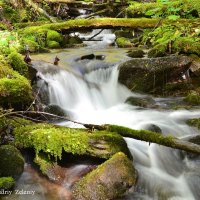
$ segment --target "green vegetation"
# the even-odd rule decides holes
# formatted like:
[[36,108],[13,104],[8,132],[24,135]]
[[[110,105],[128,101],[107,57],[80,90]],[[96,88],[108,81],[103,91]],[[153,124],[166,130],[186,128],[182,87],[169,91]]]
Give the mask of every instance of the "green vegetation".
[[14,51],[13,52],[9,54],[7,58],[8,60],[8,62],[12,67],[15,71],[20,72],[18,73],[26,77],[28,76],[28,67],[26,63],[24,61],[22,55]]
[[200,42],[199,33],[197,28],[192,26],[192,24],[177,24],[175,25],[163,25],[157,28],[152,31],[147,30],[144,34],[143,37],[142,44],[147,44],[151,47],[154,47],[149,51],[148,56],[151,57],[156,57],[165,56],[168,52],[168,54],[172,53],[176,53],[193,54],[200,55]]
[[118,47],[127,48],[128,47],[132,47],[133,46],[129,39],[122,37],[120,37],[116,39],[116,43]]
[[48,156],[49,155],[47,155],[43,153],[38,153],[40,154],[37,154],[34,160],[34,161],[40,168],[41,172],[45,175],[47,175],[50,169],[51,170],[53,168],[54,164]]
[[21,148],[34,148],[37,155],[39,152],[43,152],[47,154],[55,157],[61,159],[62,155],[62,151],[78,155],[88,155],[96,157],[103,158],[107,159],[117,152],[121,151],[130,157],[131,156],[126,143],[120,135],[114,133],[110,133],[105,131],[95,131],[91,133],[88,133],[87,130],[81,129],[74,129],[62,127],[56,127],[52,125],[46,124],[36,124],[34,125],[30,125],[22,127],[18,127],[14,130],[15,140],[16,145]]
[[[13,107],[18,108],[26,107],[28,104],[29,106],[33,99],[32,93],[32,89],[28,80],[24,77],[18,74],[17,72],[13,71],[11,74],[6,77],[0,79],[0,105],[5,108]],[[0,67],[1,69],[1,65]]]
[[187,95],[184,99],[184,101],[192,105],[200,105],[200,95],[195,91],[193,91]]
[[19,175],[23,172],[24,166],[24,160],[21,154],[14,146],[8,145],[3,145],[1,146],[0,147],[0,156],[1,160],[0,165],[0,177],[9,176],[15,177]]
[[0,189],[3,189],[8,190],[12,188],[14,186],[15,182],[13,178],[11,177],[0,177]]
[[129,188],[135,184],[136,180],[136,175],[135,170],[131,162],[123,153],[119,152],[120,153],[117,153],[111,158],[99,166],[94,170],[88,174],[86,176],[76,183],[73,189],[73,198],[74,200],[85,199],[94,199],[98,200],[105,199],[114,199],[118,197],[123,195]]
[[198,0],[158,0],[157,2],[149,3],[144,4],[144,3],[133,2],[127,9],[128,18],[129,17],[142,17],[161,18],[167,18],[173,20],[175,20],[179,18],[192,18],[200,16],[199,7],[200,9],[200,4]]
[[189,124],[189,125],[197,128],[200,129],[200,119],[198,118],[194,118],[196,119],[191,119],[186,122]]
[[152,143],[162,144],[167,146],[169,145],[173,145],[173,141],[174,137],[172,136],[164,136],[158,133],[145,130],[135,130],[128,128],[120,126],[114,125],[108,125],[107,128],[107,130],[111,132],[115,132],[119,134],[124,137],[128,137],[138,139],[143,141],[154,142]]

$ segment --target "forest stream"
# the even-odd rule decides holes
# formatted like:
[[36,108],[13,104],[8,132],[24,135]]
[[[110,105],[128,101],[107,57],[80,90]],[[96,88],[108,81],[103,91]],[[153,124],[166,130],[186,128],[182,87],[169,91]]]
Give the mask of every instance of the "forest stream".
[[[97,42],[93,42],[86,47],[58,50],[54,50],[50,53],[31,55],[33,60],[34,66],[38,71],[38,87],[49,96],[49,104],[58,105],[63,109],[67,116],[76,121],[84,123],[103,124],[113,124],[125,126],[134,129],[148,129],[148,127],[153,125],[159,128],[162,134],[167,135],[173,135],[179,138],[186,138],[194,135],[198,133],[197,129],[187,126],[186,120],[200,117],[200,111],[198,108],[190,110],[171,110],[170,105],[182,99],[180,98],[154,98],[156,107],[154,108],[143,108],[125,103],[126,99],[131,96],[142,97],[147,95],[132,92],[124,86],[118,83],[118,64],[129,59],[126,55],[127,49],[121,49],[104,45],[100,46]],[[128,138],[125,138],[134,160],[133,163],[138,173],[138,180],[133,192],[131,192],[121,199],[139,200],[166,200],[196,200],[200,198],[200,157],[190,155],[185,152]],[[34,200],[45,200],[70,199],[70,188],[74,179],[80,175],[81,171],[87,168],[91,164],[75,164],[64,171],[65,177],[61,185],[54,184],[46,178],[40,175],[34,167],[27,161],[25,165],[25,170],[15,186],[15,190],[34,190],[35,194],[22,195],[14,194],[2,197],[2,200],[21,200],[25,199]],[[105,60],[76,60],[86,54],[105,55]],[[69,121],[61,121],[59,125],[71,127],[77,127],[84,128],[81,126]],[[60,59],[59,66],[48,66],[48,63],[52,63],[56,55]],[[109,44],[108,40],[112,39],[113,36],[104,31],[105,44]]]

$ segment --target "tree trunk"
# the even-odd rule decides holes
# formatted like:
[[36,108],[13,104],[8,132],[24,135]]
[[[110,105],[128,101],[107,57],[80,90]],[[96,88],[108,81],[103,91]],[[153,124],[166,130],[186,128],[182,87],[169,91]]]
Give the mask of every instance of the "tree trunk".
[[172,136],[164,136],[158,133],[153,132],[145,130],[135,130],[128,128],[120,126],[114,125],[106,125],[106,130],[117,133],[124,137],[127,137],[139,140],[144,141],[151,143],[154,143],[169,147],[176,149],[178,149],[193,153],[200,154],[200,145],[194,144],[190,142],[184,141],[176,138]]
[[27,27],[24,31],[30,32],[31,31],[35,32],[39,29],[47,29],[58,30],[64,32],[77,31],[81,30],[94,29],[100,29],[113,28],[111,29],[118,28],[132,28],[130,29],[139,28],[154,28],[163,24],[172,23],[170,24],[176,25],[177,23],[182,24],[188,24],[192,23],[193,28],[194,27],[198,27],[200,25],[200,21],[199,20],[191,19],[192,20],[184,19],[180,19],[176,21],[172,21],[167,19],[161,20],[162,19],[134,18],[130,19],[126,18],[97,18],[93,19],[83,19],[69,20],[65,22],[57,23],[46,24],[42,26],[38,26],[32,27]]

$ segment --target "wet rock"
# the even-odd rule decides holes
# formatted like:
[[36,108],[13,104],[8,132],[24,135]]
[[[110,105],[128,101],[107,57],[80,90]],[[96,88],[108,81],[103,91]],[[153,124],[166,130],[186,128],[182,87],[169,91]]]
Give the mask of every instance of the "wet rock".
[[61,107],[57,105],[52,105],[54,104],[50,105],[49,104],[46,108],[45,106],[44,112],[50,113],[56,115],[61,116],[65,116],[65,113]]
[[0,176],[10,176],[14,177],[18,176],[23,172],[24,166],[24,160],[21,154],[18,149],[17,150],[14,146],[8,145],[2,145],[0,148],[0,156],[1,160],[0,165]]
[[144,51],[140,49],[135,49],[130,51],[129,51],[127,55],[130,57],[135,58],[142,58],[144,55]]
[[135,185],[136,181],[136,172],[132,164],[132,162],[122,153],[120,152],[116,154],[111,158],[91,172],[75,184],[74,188],[73,189],[73,195],[72,199],[75,200],[89,200],[87,199],[93,200],[110,199],[114,199],[118,197],[123,195],[126,192],[133,186]]
[[116,38],[122,37],[132,39],[133,37],[133,31],[127,30],[118,30],[114,32],[116,36]]
[[190,71],[192,74],[192,75],[196,76],[200,76],[200,58],[199,57],[195,57],[192,62],[192,63],[190,67]]
[[191,63],[191,59],[185,56],[167,56],[169,57],[157,58],[136,58],[125,62],[120,65],[119,66],[119,82],[123,84],[133,91],[141,91],[149,93],[154,92],[154,91],[159,89],[159,90],[163,89],[166,84],[167,83],[181,78],[183,73],[187,71],[189,68]]
[[128,97],[125,102],[126,103],[127,103],[134,106],[138,106],[142,107],[149,108],[155,107],[155,103],[157,103],[152,99],[154,98],[148,97],[136,97],[130,96],[132,97]]
[[62,47],[67,47],[68,48],[83,44],[82,40],[77,36],[76,35],[72,36],[66,35],[63,37],[63,41],[61,43]]
[[100,60],[104,60],[105,58],[105,56],[103,55],[99,55],[90,54],[82,56],[81,57],[76,59],[76,61],[83,60],[95,60],[93,59]]
[[158,126],[154,124],[150,124],[146,127],[146,131],[147,130],[158,133],[162,133],[162,131],[159,126]]

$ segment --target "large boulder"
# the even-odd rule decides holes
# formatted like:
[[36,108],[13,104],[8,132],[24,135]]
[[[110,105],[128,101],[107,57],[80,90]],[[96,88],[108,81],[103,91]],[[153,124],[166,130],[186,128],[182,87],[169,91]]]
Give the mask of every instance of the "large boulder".
[[125,141],[119,134],[105,131],[97,131],[97,130],[89,132],[87,129],[75,129],[63,127],[58,127],[53,125],[47,124],[35,124],[21,127],[16,127],[14,130],[15,140],[15,144],[20,147],[28,148],[32,148],[36,150],[36,155],[40,152],[46,153],[50,156],[61,159],[63,151],[69,153],[76,155],[84,155],[99,158],[109,159],[113,155],[118,152],[122,152],[126,154],[129,158],[133,158],[132,157]]
[[2,145],[0,148],[0,156],[1,160],[0,165],[0,177],[3,176],[10,176],[14,177],[18,176],[23,172],[24,168],[24,160],[21,154],[18,149],[17,150],[14,146],[8,145]]
[[94,200],[111,199],[115,199],[120,196],[121,196],[136,183],[136,172],[132,164],[132,162],[122,153],[120,152],[116,154],[111,158],[105,162],[96,169],[91,172],[75,184],[74,188],[73,189],[73,195],[72,199],[75,200]]
[[136,58],[125,62],[120,65],[119,66],[119,82],[125,85],[130,89],[134,91],[152,92],[157,89],[163,89],[166,84],[166,83],[177,80],[181,78],[183,73],[185,73],[189,68],[191,63],[191,59],[185,56],[180,56],[176,55],[174,56],[163,57],[153,58]]

